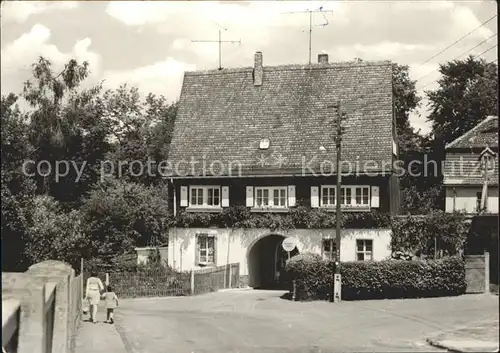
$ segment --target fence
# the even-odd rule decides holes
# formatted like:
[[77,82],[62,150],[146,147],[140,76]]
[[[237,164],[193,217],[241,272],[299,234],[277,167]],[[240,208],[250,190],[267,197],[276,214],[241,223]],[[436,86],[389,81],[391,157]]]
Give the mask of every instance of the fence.
[[57,261],[45,261],[32,266],[25,273],[2,273],[2,331],[3,351],[8,352],[30,353],[34,352],[49,353],[62,353],[71,352],[72,348],[70,343],[77,330],[81,309],[81,277],[76,277],[73,269],[67,264]]
[[231,288],[235,288],[239,286],[239,263],[220,266],[213,268],[209,268],[193,271],[191,277],[191,294],[196,295],[216,291],[220,289]]
[[484,255],[465,255],[466,279],[466,293],[488,293],[490,290],[490,274],[489,276],[490,264],[489,253],[485,252]]
[[[163,268],[155,269],[141,269],[134,272],[112,272],[108,273],[102,272],[97,274],[104,284],[108,280],[114,291],[119,298],[155,297],[176,296],[186,296],[206,293],[226,288],[235,288],[239,286],[239,263],[231,264],[186,272],[176,272],[172,270]],[[90,275],[84,272],[84,282]]]

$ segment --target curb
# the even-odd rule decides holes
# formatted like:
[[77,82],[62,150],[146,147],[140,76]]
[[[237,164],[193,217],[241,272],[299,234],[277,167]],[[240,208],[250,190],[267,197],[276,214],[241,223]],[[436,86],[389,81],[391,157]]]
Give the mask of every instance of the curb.
[[459,353],[483,352],[488,352],[495,353],[499,352],[499,348],[494,349],[496,350],[489,351],[485,351],[484,348],[480,348],[473,350],[467,349],[469,350],[463,350],[455,348],[453,348],[447,345],[443,344],[439,341],[428,338],[427,337],[426,341],[428,344],[434,347],[447,350],[448,352]]
[[427,338],[426,341],[428,344],[432,346],[440,349],[444,349],[448,351],[448,352],[459,353],[466,353],[464,352],[459,350],[451,349],[448,347],[439,343],[439,341],[435,341],[431,339]]

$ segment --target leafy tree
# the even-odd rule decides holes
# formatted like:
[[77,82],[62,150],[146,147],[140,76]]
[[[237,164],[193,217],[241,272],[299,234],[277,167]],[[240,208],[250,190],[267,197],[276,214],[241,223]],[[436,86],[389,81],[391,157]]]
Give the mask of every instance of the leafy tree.
[[[71,59],[60,73],[54,73],[51,62],[41,56],[32,66],[33,77],[25,83],[22,96],[32,108],[28,115],[30,123],[29,136],[30,143],[36,147],[33,156],[34,162],[47,161],[43,174],[53,171],[50,175],[43,176],[38,173],[35,177],[39,193],[44,193],[53,196],[58,200],[69,202],[76,202],[97,180],[99,163],[109,149],[107,141],[109,127],[103,117],[104,111],[98,96],[103,88],[99,85],[86,90],[81,89],[81,85],[90,73],[87,61],[80,65],[76,60]],[[59,180],[55,179],[54,171],[58,161],[67,161],[71,163],[66,176]],[[83,173],[79,179],[75,168],[83,169]],[[60,165],[61,172],[65,173],[67,166]]]
[[28,131],[24,116],[19,110],[16,104],[18,97],[13,94],[1,97],[1,122],[2,126],[1,137],[1,194],[2,198],[1,209],[2,262],[2,270],[7,271],[25,270],[28,261],[24,256],[24,249],[26,240],[25,233],[25,223],[27,215],[26,208],[34,195],[34,186],[30,179],[23,173],[22,168],[24,160],[29,157],[30,151],[27,136]]
[[412,161],[416,161],[425,162],[425,155],[432,158],[432,153],[429,155],[429,142],[427,137],[421,135],[420,131],[416,131],[410,124],[409,119],[409,114],[420,105],[421,97],[418,96],[415,83],[417,83],[409,77],[409,67],[406,65],[393,64],[393,87],[395,116],[400,156],[406,173],[400,178],[401,196],[401,204],[403,213],[420,214],[425,214],[434,209],[439,209],[441,204],[441,188],[439,184],[440,180],[438,175],[424,175],[422,165],[411,164]]
[[409,73],[409,66],[403,65],[393,64],[392,68],[393,74],[393,87],[394,103],[396,126],[401,157],[405,157],[410,151],[422,151],[425,144],[425,138],[409,124],[409,113],[420,106],[421,97],[418,96],[416,88],[416,81],[411,80]]
[[489,63],[483,59],[478,59],[471,56],[463,60],[456,60],[440,65],[439,71],[442,76],[438,81],[439,87],[434,91],[427,91],[426,94],[430,102],[431,113],[428,118],[432,124],[433,148],[443,157],[445,143],[449,143],[471,129],[488,116],[498,114],[498,69],[496,63]]
[[34,200],[28,227],[27,232],[28,236],[28,240],[26,248],[26,254],[32,263],[38,262],[50,259],[55,259],[66,262],[76,268],[78,268],[80,262],[81,254],[88,249],[90,242],[85,233],[85,226],[78,210],[74,210],[67,212],[61,207],[60,203],[50,196],[38,195]]
[[134,247],[164,243],[166,235],[166,227],[169,223],[170,214],[164,192],[157,187],[147,186],[118,179],[108,179],[95,185],[92,191],[84,201],[81,210],[83,219],[88,228],[87,232],[90,243],[88,250],[84,255],[85,258],[99,258],[110,261],[112,257],[133,251]]
[[[115,175],[125,178],[130,181],[139,182],[148,185],[158,182],[161,178],[158,172],[158,166],[160,162],[166,160],[173,130],[177,108],[177,103],[170,105],[163,96],[156,96],[150,93],[142,102],[137,88],[124,85],[113,91],[107,91],[104,96],[104,104],[106,108],[106,118],[114,123],[112,134],[116,142],[113,146],[113,151],[106,157],[113,162]],[[118,167],[121,161],[123,167]]]

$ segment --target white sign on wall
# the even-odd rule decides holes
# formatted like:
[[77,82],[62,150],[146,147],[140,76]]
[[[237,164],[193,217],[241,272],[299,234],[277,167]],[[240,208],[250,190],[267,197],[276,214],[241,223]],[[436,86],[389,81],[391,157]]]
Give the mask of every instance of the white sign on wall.
[[290,252],[295,249],[297,243],[296,239],[292,237],[287,237],[289,238],[285,238],[282,243],[282,246],[285,251]]

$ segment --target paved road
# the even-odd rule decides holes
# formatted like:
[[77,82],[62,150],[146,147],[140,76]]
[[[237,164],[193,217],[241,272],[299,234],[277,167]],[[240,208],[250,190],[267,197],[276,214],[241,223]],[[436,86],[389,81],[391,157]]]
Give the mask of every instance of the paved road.
[[116,316],[116,328],[124,343],[127,353],[198,353],[297,352],[338,352],[342,351],[373,352],[393,352],[438,351],[425,343],[425,339],[440,331],[455,328],[475,320],[498,318],[498,300],[496,296],[483,295],[411,300],[386,300],[333,303],[323,302],[300,303],[281,299],[282,291],[237,290],[183,298],[122,300]]

